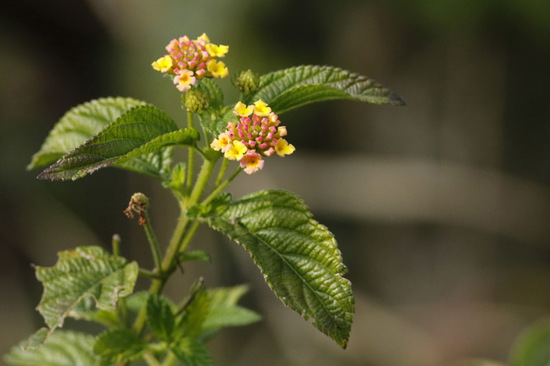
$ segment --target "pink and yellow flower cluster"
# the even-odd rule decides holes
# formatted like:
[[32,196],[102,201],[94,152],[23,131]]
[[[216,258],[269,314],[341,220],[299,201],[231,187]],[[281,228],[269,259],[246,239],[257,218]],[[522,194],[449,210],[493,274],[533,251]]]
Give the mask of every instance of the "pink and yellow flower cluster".
[[258,100],[252,105],[246,105],[240,102],[237,103],[234,109],[235,115],[239,118],[239,122],[229,121],[225,132],[222,133],[209,145],[215,150],[223,152],[226,159],[238,161],[246,173],[251,174],[263,168],[264,164],[263,157],[269,157],[275,153],[281,157],[292,154],[295,150],[295,147],[287,142],[283,137],[287,135],[287,131],[285,126],[281,126],[278,117],[264,101]]
[[173,39],[166,47],[168,54],[160,58],[152,63],[152,67],[160,72],[175,75],[173,80],[179,91],[185,92],[191,88],[196,82],[204,77],[225,78],[228,74],[228,70],[224,63],[216,59],[223,58],[230,48],[225,45],[216,45],[210,42],[206,34],[204,34],[194,40],[190,40],[186,35],[177,39]]

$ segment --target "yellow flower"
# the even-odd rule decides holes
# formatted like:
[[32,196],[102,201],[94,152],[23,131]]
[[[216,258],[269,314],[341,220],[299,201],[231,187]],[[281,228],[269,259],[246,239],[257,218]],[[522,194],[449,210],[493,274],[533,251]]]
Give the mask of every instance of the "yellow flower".
[[245,117],[249,115],[253,112],[253,106],[248,106],[243,103],[239,101],[235,106],[234,109],[234,113],[242,117]]
[[253,104],[255,104],[254,113],[255,114],[261,117],[265,117],[269,116],[271,112],[271,108],[264,102],[260,99]]
[[289,155],[293,153],[295,151],[295,147],[291,144],[289,144],[286,140],[281,138],[277,142],[275,147],[275,151],[279,156],[284,157],[285,155]]
[[228,69],[223,62],[217,62],[217,61],[213,59],[211,60],[210,60],[207,66],[207,70],[211,73],[212,73],[213,77],[217,78],[219,77],[223,78],[227,76],[228,76]]
[[210,144],[211,148],[217,151],[221,151],[224,152],[231,146],[232,146],[230,138],[224,133],[223,133],[219,135],[217,139],[213,139],[215,140]]
[[246,146],[241,141],[237,140],[235,140],[229,148],[225,151],[224,156],[226,158],[230,160],[240,160],[247,151],[248,150]]
[[207,43],[211,42],[210,41],[207,35],[205,34],[207,33],[203,33],[202,35],[197,38],[198,39],[194,41],[197,42],[201,40],[203,40]]
[[168,55],[164,55],[166,56],[160,58],[152,63],[152,66],[155,70],[160,71],[164,73],[169,71],[171,70],[173,66],[173,62],[172,58]]
[[219,57],[223,58],[228,51],[229,50],[229,46],[225,45],[218,45],[220,46],[210,43],[205,46],[211,58],[212,57]]

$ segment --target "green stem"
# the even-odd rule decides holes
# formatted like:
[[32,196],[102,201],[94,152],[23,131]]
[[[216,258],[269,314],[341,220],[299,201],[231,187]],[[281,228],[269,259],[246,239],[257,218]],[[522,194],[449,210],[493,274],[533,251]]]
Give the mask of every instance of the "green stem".
[[215,182],[215,186],[218,186],[222,180],[225,174],[226,170],[228,166],[229,160],[227,159],[223,159],[218,175]]
[[145,277],[153,279],[157,279],[162,278],[162,276],[158,274],[148,270],[141,268],[139,268],[139,275]]
[[212,173],[215,163],[209,160],[204,160],[202,167],[193,190],[191,193],[189,201],[190,205],[196,204],[200,199],[204,191]]
[[162,366],[172,366],[177,360],[177,359],[174,353],[170,351],[162,363]]
[[159,366],[161,365],[157,359],[149,352],[146,352],[143,356],[144,359],[149,366]]
[[213,200],[217,195],[223,191],[228,184],[231,183],[242,170],[242,168],[238,167],[233,173],[233,174],[222,183],[216,187],[206,199],[201,202],[202,205],[207,204]]
[[[186,181],[187,192],[190,192],[193,182],[194,160],[194,152],[193,148],[189,148],[188,158],[188,162],[187,183]],[[187,111],[188,126],[189,128],[193,128],[193,113],[189,111]]]
[[182,241],[181,245],[179,246],[178,251],[179,253],[183,253],[192,239],[199,225],[199,221],[195,221],[189,229],[187,233],[187,234]]
[[[210,177],[215,163],[205,159],[202,167],[190,197],[186,202],[180,202],[181,212],[176,228],[167,249],[164,257],[159,267],[159,273],[161,277],[153,280],[149,289],[149,294],[160,294],[162,291],[169,277],[176,268],[177,255],[180,251],[181,246],[183,242],[188,243],[191,239],[192,235],[186,235],[190,220],[186,215],[187,208],[197,203],[202,195]],[[145,306],[140,311],[134,323],[134,329],[137,334],[141,334],[145,325],[147,315]],[[193,234],[196,229],[192,229],[189,233]]]
[[129,328],[131,324],[130,318],[128,313],[128,309],[125,297],[119,299],[119,305],[121,320],[124,327]]
[[155,234],[152,227],[148,213],[144,210],[143,214],[146,221],[144,227],[153,257],[156,271],[160,275],[162,275],[160,248]]
[[112,238],[112,252],[115,257],[119,256],[120,252],[120,247],[121,239],[119,235],[118,234],[114,234]]

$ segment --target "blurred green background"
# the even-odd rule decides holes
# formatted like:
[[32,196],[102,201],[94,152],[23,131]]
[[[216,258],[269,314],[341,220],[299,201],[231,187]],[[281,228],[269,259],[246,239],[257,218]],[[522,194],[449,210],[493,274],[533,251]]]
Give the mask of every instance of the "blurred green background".
[[[110,168],[76,182],[43,182],[24,169],[55,122],[72,106],[103,96],[132,96],[152,103],[183,122],[177,89],[149,67],[171,39],[186,34],[194,39],[205,31],[213,42],[231,45],[225,61],[232,73],[249,68],[263,73],[301,64],[329,64],[372,77],[404,97],[407,107],[388,107],[336,101],[309,106],[280,116],[297,151],[289,158],[268,160],[264,170],[253,176],[241,176],[229,187],[235,197],[264,188],[283,188],[303,196],[318,220],[328,226],[337,237],[356,296],[357,312],[348,349],[344,351],[284,306],[272,294],[244,250],[207,230],[201,231],[192,248],[207,248],[214,262],[188,265],[185,274],[169,283],[168,291],[176,298],[183,296],[196,276],[203,275],[207,286],[228,286],[249,282],[251,290],[243,302],[265,316],[262,324],[225,331],[211,344],[217,365],[307,365],[440,366],[464,358],[492,358],[504,362],[515,337],[527,324],[549,314],[550,304],[550,2],[544,0],[419,0],[261,1],[107,0],[67,1],[6,0],[0,6],[0,284],[0,350],[2,354],[44,324],[35,309],[42,291],[29,264],[54,265],[57,251],[80,245],[109,245],[113,233],[122,235],[122,253],[150,268],[144,233],[122,213],[132,193],[140,191],[151,197],[153,222],[165,243],[171,232],[177,212],[170,195],[154,181]],[[228,103],[237,98],[229,80],[222,81]]]

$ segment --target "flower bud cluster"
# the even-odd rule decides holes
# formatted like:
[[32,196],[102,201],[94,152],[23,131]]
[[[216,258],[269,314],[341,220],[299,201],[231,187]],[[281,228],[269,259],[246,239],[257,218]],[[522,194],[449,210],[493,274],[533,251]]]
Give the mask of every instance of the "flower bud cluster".
[[174,39],[166,46],[167,54],[151,64],[155,70],[175,76],[173,82],[180,91],[185,92],[191,88],[196,82],[204,77],[223,78],[228,76],[228,70],[224,63],[216,59],[223,58],[230,48],[225,45],[216,45],[210,42],[206,34],[204,34],[192,41],[186,36]]
[[195,113],[202,113],[203,109],[208,108],[208,98],[205,92],[204,92],[199,88],[190,90],[186,93],[182,95],[182,100],[183,104],[187,111]]
[[235,84],[240,91],[245,93],[249,93],[255,91],[259,87],[260,81],[258,75],[254,73],[250,70],[240,72],[235,81]]
[[263,157],[269,157],[275,153],[281,157],[292,154],[295,150],[295,147],[287,142],[283,137],[287,135],[287,131],[285,126],[281,126],[278,117],[264,101],[258,100],[252,105],[248,105],[238,102],[234,108],[234,112],[237,117],[239,122],[229,121],[225,132],[221,133],[210,145],[213,149],[224,153],[224,157],[230,160],[237,160],[246,173],[251,174],[263,168],[264,164]]

